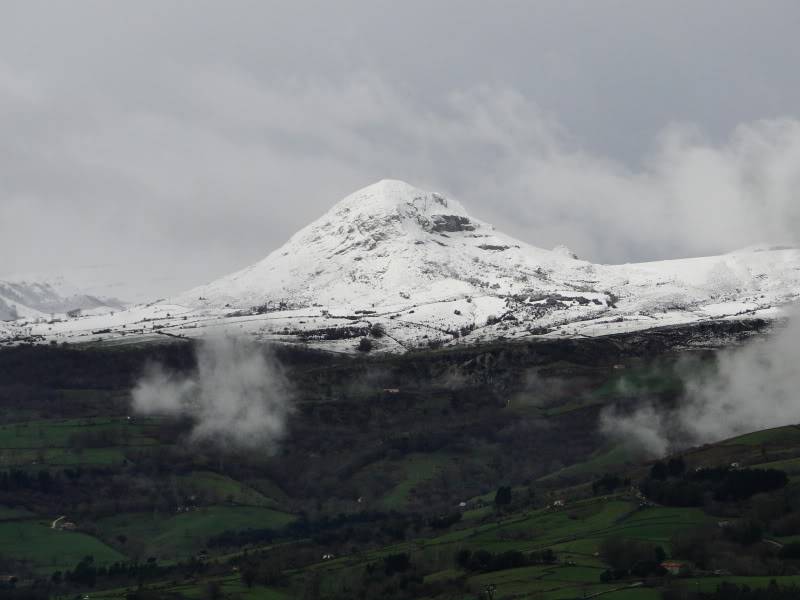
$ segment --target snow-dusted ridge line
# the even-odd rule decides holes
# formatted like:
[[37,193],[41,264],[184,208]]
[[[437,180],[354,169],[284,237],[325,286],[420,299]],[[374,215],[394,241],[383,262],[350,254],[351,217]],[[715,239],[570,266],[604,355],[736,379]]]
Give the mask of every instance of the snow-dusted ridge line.
[[543,250],[515,239],[470,216],[457,201],[397,181],[385,180],[351,194],[258,263],[165,301],[104,315],[91,315],[54,323],[19,322],[0,330],[0,339],[23,338],[44,341],[125,343],[153,339],[166,335],[191,338],[222,333],[240,334],[271,342],[301,343],[333,351],[355,352],[360,338],[369,337],[375,350],[395,353],[426,346],[471,344],[536,336],[596,336],[716,319],[777,316],[779,308],[800,298],[800,249],[788,247],[756,247],[720,256],[612,266],[593,264],[576,258],[568,249]]
[[124,303],[118,300],[89,293],[65,281],[63,277],[24,276],[4,279],[0,279],[0,321],[53,319],[57,317],[64,317],[68,312],[80,311],[90,313],[102,313],[124,309]]

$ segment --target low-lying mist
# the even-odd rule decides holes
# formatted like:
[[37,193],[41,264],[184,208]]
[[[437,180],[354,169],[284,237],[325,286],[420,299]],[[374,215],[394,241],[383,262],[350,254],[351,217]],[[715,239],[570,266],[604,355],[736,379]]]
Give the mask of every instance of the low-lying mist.
[[159,364],[150,364],[133,391],[132,404],[135,412],[144,415],[175,415],[188,416],[193,422],[191,440],[213,442],[224,446],[273,449],[283,436],[287,417],[291,409],[291,387],[277,359],[265,348],[244,340],[230,337],[217,337],[201,342],[196,351],[197,365],[195,371],[187,375],[170,371]]
[[633,443],[652,456],[660,456],[689,446],[714,442],[748,432],[800,422],[800,319],[796,313],[767,337],[752,340],[745,345],[719,352],[712,369],[699,372],[688,364],[683,365],[685,393],[677,406],[668,410],[649,401],[626,414],[613,407],[601,413],[600,429],[611,437]]

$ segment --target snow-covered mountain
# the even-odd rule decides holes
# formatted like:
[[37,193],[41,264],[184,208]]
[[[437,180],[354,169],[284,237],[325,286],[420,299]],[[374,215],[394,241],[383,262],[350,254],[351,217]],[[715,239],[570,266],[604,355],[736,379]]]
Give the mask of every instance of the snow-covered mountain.
[[94,296],[65,281],[62,277],[52,277],[46,278],[35,276],[17,278],[6,280],[0,280],[0,321],[6,321],[42,319],[77,311],[100,313],[123,309],[123,303],[115,299]]
[[194,289],[176,298],[176,302],[198,308],[231,306],[244,307],[259,306],[297,308],[320,306],[334,310],[344,308],[368,308],[412,301],[418,304],[485,294],[504,295],[583,287],[587,286],[586,263],[572,259],[568,254],[539,249],[498,232],[491,226],[470,217],[460,204],[439,194],[420,190],[400,181],[384,180],[346,197],[319,219],[297,233],[283,246],[258,263],[214,282]]
[[261,340],[308,344],[336,351],[352,351],[364,336],[380,351],[402,351],[428,345],[449,345],[538,336],[602,335],[661,326],[756,315],[777,316],[781,306],[800,298],[800,249],[756,247],[722,256],[613,266],[594,264],[578,259],[564,247],[546,251],[521,242],[470,216],[459,203],[442,195],[417,189],[400,181],[385,180],[358,191],[335,204],[329,212],[294,235],[285,245],[254,265],[166,301],[105,315],[90,316],[53,324],[28,326],[34,339],[120,342],[162,336],[194,337],[223,332],[250,335]]

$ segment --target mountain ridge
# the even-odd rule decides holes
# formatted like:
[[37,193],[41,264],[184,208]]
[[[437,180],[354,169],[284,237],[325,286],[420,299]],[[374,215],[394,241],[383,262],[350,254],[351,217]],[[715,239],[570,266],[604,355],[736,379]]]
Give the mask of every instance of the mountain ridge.
[[44,318],[51,319],[55,315],[61,315],[72,311],[99,310],[124,310],[124,303],[116,299],[98,296],[84,291],[60,278],[32,277],[28,276],[0,280],[0,321],[12,321],[22,318],[33,319]]
[[484,343],[500,339],[557,336],[598,336],[718,319],[777,318],[786,305],[800,298],[800,251],[796,248],[753,248],[718,256],[621,265],[601,265],[578,259],[566,247],[547,251],[516,239],[469,215],[461,204],[438,193],[421,190],[398,180],[383,180],[350,194],[259,262],[173,297],[108,315],[93,315],[45,327],[35,324],[27,330],[35,340],[127,342],[168,336],[191,338],[222,334],[248,335],[262,342],[299,343],[337,352],[354,352],[360,338],[369,338],[368,346],[384,352],[403,352],[420,347]]

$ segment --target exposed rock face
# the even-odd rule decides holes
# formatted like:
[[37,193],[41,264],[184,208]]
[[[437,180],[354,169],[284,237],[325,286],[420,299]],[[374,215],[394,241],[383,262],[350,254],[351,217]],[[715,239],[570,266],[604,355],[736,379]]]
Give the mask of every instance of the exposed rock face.
[[475,227],[468,217],[453,215],[435,215],[430,218],[433,224],[430,229],[432,232],[453,232],[474,231]]

